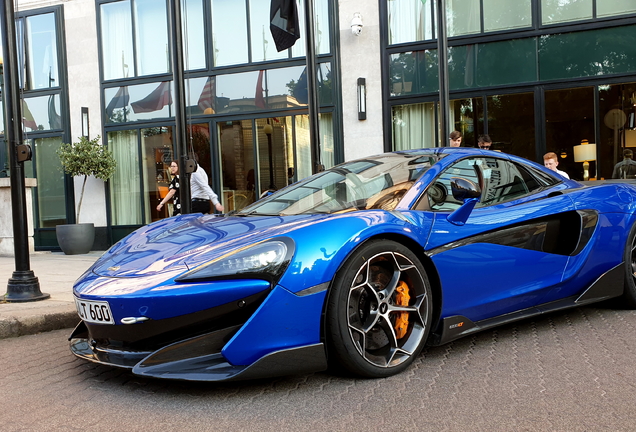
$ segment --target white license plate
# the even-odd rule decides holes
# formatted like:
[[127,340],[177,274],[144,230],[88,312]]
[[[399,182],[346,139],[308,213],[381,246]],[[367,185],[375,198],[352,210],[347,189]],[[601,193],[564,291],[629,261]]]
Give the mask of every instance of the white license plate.
[[104,301],[92,301],[82,300],[75,298],[75,302],[78,313],[81,319],[87,322],[101,324],[115,324],[108,302]]

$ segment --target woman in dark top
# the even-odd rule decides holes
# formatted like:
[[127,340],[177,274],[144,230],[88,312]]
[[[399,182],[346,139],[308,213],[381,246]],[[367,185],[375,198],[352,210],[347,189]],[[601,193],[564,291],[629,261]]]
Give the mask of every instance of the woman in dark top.
[[157,211],[161,211],[166,202],[168,202],[172,197],[173,201],[173,212],[172,216],[175,216],[181,214],[181,207],[179,197],[179,184],[178,165],[176,161],[172,161],[170,165],[170,169],[172,177],[172,180],[169,186],[169,191],[166,195],[161,201],[157,207]]

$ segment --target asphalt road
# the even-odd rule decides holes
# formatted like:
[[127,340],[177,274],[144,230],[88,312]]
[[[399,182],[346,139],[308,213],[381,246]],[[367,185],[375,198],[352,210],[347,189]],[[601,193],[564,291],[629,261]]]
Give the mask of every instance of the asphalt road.
[[596,308],[579,308],[487,331],[444,346],[427,349],[406,373],[386,379],[361,380],[322,373],[249,382],[217,384],[173,382],[138,378],[124,371],[85,362],[74,358],[69,351],[64,330],[30,336],[0,340],[0,431],[260,431],[563,431],[633,431],[636,427],[636,312]]

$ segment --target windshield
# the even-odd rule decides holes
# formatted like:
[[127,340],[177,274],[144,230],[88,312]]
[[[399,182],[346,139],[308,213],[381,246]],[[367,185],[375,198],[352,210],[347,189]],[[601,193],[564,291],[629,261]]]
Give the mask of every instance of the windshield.
[[430,152],[394,153],[345,163],[296,183],[241,210],[237,215],[274,215],[279,216],[318,213],[338,213],[347,211],[376,209],[393,210],[404,195],[420,176],[444,156]]

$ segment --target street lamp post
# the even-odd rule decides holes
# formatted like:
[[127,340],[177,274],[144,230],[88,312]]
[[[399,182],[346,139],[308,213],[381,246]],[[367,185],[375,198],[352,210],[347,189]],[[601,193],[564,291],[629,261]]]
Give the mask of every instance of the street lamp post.
[[440,140],[441,146],[448,146],[450,130],[449,125],[449,113],[450,109],[449,96],[448,57],[447,50],[446,6],[444,0],[438,0],[437,7],[437,16],[438,30],[437,34],[438,42],[438,62],[439,84],[440,114],[440,128],[441,138]]
[[10,302],[25,302],[43,300],[51,296],[41,292],[38,279],[30,268],[30,261],[28,243],[28,230],[26,213],[26,190],[23,164],[25,160],[30,160],[30,148],[22,144],[23,140],[22,127],[22,110],[20,105],[18,71],[17,64],[18,60],[15,35],[15,20],[12,0],[1,0],[0,34],[2,41],[2,47],[5,57],[3,78],[4,90],[2,94],[5,110],[5,139],[9,145],[11,196],[13,231],[15,266],[15,270],[9,280],[4,300]]

